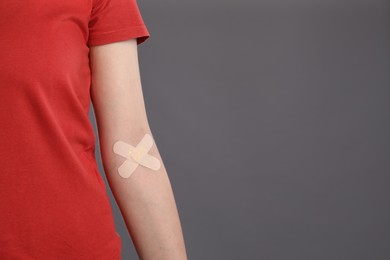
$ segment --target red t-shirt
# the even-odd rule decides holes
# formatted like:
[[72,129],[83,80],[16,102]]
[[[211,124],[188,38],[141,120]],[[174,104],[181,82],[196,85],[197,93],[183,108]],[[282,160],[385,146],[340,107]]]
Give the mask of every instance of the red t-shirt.
[[105,260],[120,259],[122,241],[116,230],[111,205],[107,196],[105,183],[99,173],[95,158],[95,135],[88,117],[90,102],[90,85],[89,46],[136,38],[138,45],[150,37],[135,0],[0,0],[0,125],[0,259],[40,259]]

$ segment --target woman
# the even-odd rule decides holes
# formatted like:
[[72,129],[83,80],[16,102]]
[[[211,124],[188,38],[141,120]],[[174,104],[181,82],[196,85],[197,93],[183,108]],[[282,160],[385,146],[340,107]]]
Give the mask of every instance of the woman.
[[[136,147],[145,136],[152,136],[145,110],[138,65],[137,46],[148,39],[150,35],[141,17],[136,0],[75,0],[56,1],[40,0],[28,1],[2,0],[0,5],[0,120],[2,128],[0,134],[0,155],[2,167],[0,174],[0,259],[121,259],[121,239],[116,231],[113,216],[103,180],[99,174],[95,158],[95,136],[88,117],[89,106],[93,102],[97,123],[103,164],[110,187],[122,214],[140,259],[187,259],[179,218],[168,176],[155,143],[142,155],[152,157],[160,163],[158,170],[150,168],[130,156],[125,157],[115,153],[114,144],[120,140],[127,148]],[[132,172],[120,166],[127,163],[135,166]],[[120,174],[120,169],[128,175]]]

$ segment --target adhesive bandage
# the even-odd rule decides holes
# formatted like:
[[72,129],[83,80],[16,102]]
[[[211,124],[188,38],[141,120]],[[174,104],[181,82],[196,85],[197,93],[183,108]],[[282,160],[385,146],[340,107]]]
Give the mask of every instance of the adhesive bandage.
[[114,153],[126,158],[127,159],[122,165],[118,167],[118,172],[121,177],[125,178],[129,178],[136,168],[140,165],[156,171],[161,168],[160,162],[157,158],[150,155],[148,153],[153,145],[154,142],[152,136],[148,134],[145,134],[141,141],[135,147],[125,142],[120,140],[114,143],[113,148]]

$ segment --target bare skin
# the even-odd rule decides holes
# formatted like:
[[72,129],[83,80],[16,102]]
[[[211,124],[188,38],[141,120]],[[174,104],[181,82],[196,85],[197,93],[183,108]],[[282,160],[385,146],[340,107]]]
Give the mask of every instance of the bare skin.
[[95,46],[90,47],[90,63],[92,76],[91,97],[95,112],[103,164],[109,185],[122,214],[128,230],[140,259],[145,260],[186,260],[187,258],[180,220],[170,181],[156,143],[156,141],[148,153],[161,161],[161,167],[158,172],[139,165],[129,178],[123,178],[118,174],[117,169],[126,159],[115,154],[112,149],[113,145],[118,139],[136,146],[146,133],[152,135],[147,116],[143,96],[139,69],[137,47],[135,38],[130,40]]

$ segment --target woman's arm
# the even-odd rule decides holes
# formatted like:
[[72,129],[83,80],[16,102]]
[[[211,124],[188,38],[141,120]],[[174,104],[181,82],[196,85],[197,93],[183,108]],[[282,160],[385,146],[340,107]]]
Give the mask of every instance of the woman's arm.
[[126,159],[113,153],[113,145],[116,141],[121,140],[135,147],[146,133],[152,135],[149,125],[145,108],[141,84],[136,40],[132,39],[98,46],[92,46],[90,50],[90,62],[92,77],[91,96],[96,117],[103,166],[111,189],[123,216],[128,230],[140,259],[147,260],[183,260],[187,259],[180,221],[171,185],[165,168],[155,142],[148,154],[160,159],[161,166],[159,170],[155,171],[143,166],[139,165],[129,178],[124,178],[119,175],[117,169]]

